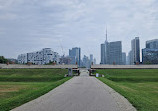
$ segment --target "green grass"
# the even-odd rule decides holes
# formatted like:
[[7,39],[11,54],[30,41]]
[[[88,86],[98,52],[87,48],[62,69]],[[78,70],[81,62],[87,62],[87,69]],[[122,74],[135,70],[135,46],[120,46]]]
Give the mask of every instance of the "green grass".
[[130,101],[133,105],[139,111],[158,111],[158,69],[106,69],[104,70],[97,70],[97,73],[102,74],[106,75],[105,76],[104,78],[102,77],[97,78],[118,92]]
[[21,105],[42,95],[48,92],[54,88],[60,85],[71,78],[72,77],[66,77],[66,78],[63,76],[69,72],[65,69],[0,69],[0,111],[9,111],[9,110]]

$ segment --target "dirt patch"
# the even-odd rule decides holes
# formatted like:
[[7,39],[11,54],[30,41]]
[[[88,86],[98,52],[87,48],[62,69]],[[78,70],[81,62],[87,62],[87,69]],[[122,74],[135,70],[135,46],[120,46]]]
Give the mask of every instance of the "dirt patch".
[[0,96],[1,96],[5,95],[5,93],[0,92]]
[[26,86],[20,85],[0,85],[0,94],[6,92],[12,92],[19,91],[21,89],[26,88]]

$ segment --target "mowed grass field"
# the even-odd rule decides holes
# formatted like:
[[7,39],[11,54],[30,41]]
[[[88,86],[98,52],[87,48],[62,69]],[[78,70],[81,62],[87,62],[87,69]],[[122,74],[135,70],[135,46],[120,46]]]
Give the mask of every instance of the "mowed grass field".
[[64,69],[0,69],[0,111],[7,111],[23,104],[40,96],[48,92],[54,88],[60,85],[71,78],[72,77],[64,77],[65,74],[68,74],[68,70]]
[[139,111],[158,111],[158,69],[105,69],[103,70],[97,70],[97,73],[106,75],[104,76],[106,77],[99,77],[98,79],[108,85],[116,91],[118,92],[130,101],[133,105]]

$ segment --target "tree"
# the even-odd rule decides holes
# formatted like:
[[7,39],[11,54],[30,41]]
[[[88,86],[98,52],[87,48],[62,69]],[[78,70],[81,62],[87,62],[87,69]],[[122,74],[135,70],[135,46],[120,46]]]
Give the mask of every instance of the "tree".
[[4,56],[0,56],[0,63],[6,64],[8,61],[5,57],[4,59]]

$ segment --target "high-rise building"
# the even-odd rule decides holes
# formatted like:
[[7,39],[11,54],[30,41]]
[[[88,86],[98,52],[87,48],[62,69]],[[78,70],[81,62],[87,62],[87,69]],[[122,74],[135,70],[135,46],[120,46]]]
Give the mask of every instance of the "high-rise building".
[[96,58],[94,58],[94,63],[93,63],[95,66],[96,62]]
[[90,68],[91,63],[90,62],[90,58],[89,60],[88,56],[84,55],[82,62],[83,62],[82,66],[88,68]]
[[112,42],[108,42],[107,39],[107,29],[106,32],[106,41],[102,44],[101,45],[101,63],[99,64],[122,64],[122,45],[121,41]]
[[120,64],[121,66],[122,62],[122,46],[121,41],[118,41],[114,42],[110,42],[109,45],[109,58],[108,61],[109,59],[109,64]]
[[94,63],[93,56],[93,54],[90,54],[90,64]]
[[145,64],[158,64],[158,39],[153,39],[155,40],[146,41],[146,48],[142,49],[142,63]]
[[78,64],[78,66],[81,66],[81,49],[77,47],[70,49],[69,50],[69,57],[71,58],[71,62],[69,63],[74,64]]
[[129,59],[130,62],[129,63],[131,64],[129,65],[139,64],[140,62],[140,44],[139,37],[135,37],[135,39],[131,40],[131,50],[128,56],[131,58],[129,58],[130,60]]
[[109,64],[109,44],[107,38],[107,28],[106,31],[106,39],[104,43],[102,44],[101,45],[101,60],[100,64]]
[[126,65],[126,53],[124,51],[122,54],[122,65]]
[[101,44],[101,64],[105,64],[105,44],[103,44],[105,43]]
[[146,48],[153,49],[158,49],[158,39],[156,39],[152,40],[146,41]]
[[144,48],[146,49],[142,49],[142,63],[145,64],[158,64],[158,49],[154,49]]
[[134,64],[139,63],[140,63],[140,46],[139,37],[134,37],[136,38],[131,41],[131,46],[132,50],[131,48],[133,59],[134,60],[132,60]]
[[[106,41],[105,41],[105,57],[104,58],[106,59],[104,60],[104,64],[108,64],[110,61],[109,61],[109,57],[111,56],[109,54],[111,49],[110,49],[110,44],[112,45],[111,42],[110,43],[107,41],[107,37],[106,37]],[[106,35],[107,36],[107,35]]]
[[129,51],[127,58],[127,63],[128,65],[132,65],[133,64],[133,60],[132,62],[133,58],[132,59],[133,55],[132,57],[132,51]]

